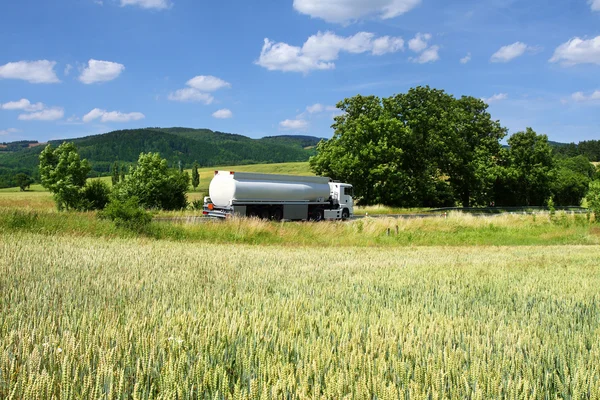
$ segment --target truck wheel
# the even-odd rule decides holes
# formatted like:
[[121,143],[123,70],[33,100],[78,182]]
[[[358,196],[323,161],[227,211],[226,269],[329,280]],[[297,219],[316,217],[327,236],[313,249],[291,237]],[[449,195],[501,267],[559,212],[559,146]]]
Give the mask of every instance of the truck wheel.
[[271,214],[271,219],[274,221],[281,221],[283,218],[283,212],[281,208],[280,207],[276,207],[272,209]]
[[263,208],[260,212],[260,218],[266,220],[268,220],[270,216],[269,209],[267,208]]
[[349,210],[345,208],[344,210],[343,208],[342,215],[342,220],[344,220],[344,221],[348,219],[349,219],[350,213],[349,215]]
[[309,220],[311,221],[318,222],[324,220],[324,210],[322,209],[314,209],[309,216]]

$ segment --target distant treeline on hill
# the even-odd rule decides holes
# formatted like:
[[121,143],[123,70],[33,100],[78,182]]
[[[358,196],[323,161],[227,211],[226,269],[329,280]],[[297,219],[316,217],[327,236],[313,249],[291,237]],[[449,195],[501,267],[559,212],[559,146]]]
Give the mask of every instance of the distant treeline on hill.
[[565,144],[564,143],[550,142],[550,144],[553,148],[554,153],[561,156],[569,157],[573,157],[581,155],[586,156],[590,161],[595,162],[600,162],[600,140],[589,140],[587,141],[582,141],[577,144],[573,143]]
[[[157,152],[174,167],[181,162],[184,168],[189,168],[196,160],[200,166],[237,165],[306,161],[316,152],[314,148],[321,139],[316,137],[287,135],[266,137],[261,139],[252,139],[243,135],[215,132],[207,129],[175,128],[152,128],[116,131],[104,134],[65,140],[75,144],[82,158],[88,159],[92,167],[91,176],[107,175],[112,164],[116,161],[123,164],[135,164],[141,152]],[[0,187],[15,187],[14,176],[18,173],[23,172],[37,179],[38,173],[39,156],[45,145],[31,146],[39,143],[33,141],[6,143],[0,152]],[[57,147],[63,140],[56,140],[48,142]]]

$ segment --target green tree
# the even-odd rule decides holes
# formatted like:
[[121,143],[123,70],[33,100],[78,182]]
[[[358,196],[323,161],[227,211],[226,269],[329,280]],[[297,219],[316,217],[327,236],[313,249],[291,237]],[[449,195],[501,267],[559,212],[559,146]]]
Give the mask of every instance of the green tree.
[[24,173],[19,173],[15,175],[14,179],[17,185],[20,189],[20,191],[24,191],[29,188],[32,183],[34,182],[32,178],[28,175]]
[[125,180],[126,172],[126,165],[121,165],[120,170],[120,182],[123,182]]
[[200,181],[200,176],[198,171],[199,165],[197,162],[194,162],[192,169],[192,185],[195,191],[199,185]]
[[590,211],[594,213],[596,222],[600,222],[600,181],[594,181],[590,183],[588,192],[586,196],[587,204]]
[[353,184],[360,204],[374,204],[379,203],[394,206],[426,206],[453,205],[457,199],[465,206],[472,204],[487,204],[493,197],[493,184],[495,180],[495,162],[500,149],[499,140],[505,136],[506,132],[497,121],[492,120],[485,103],[472,97],[464,97],[458,100],[443,91],[426,87],[416,87],[405,93],[386,98],[357,96],[340,102],[337,106],[345,113],[335,118],[333,139],[318,144],[317,155],[310,159],[310,165],[315,173],[346,181]]
[[115,161],[112,166],[112,173],[111,177],[112,185],[114,186],[118,184],[120,176],[119,175],[119,166],[117,162],[118,161]]
[[595,174],[595,169],[586,156],[578,156],[574,157],[555,160],[557,166],[556,177],[553,182],[552,187],[552,192],[557,204],[562,206],[579,205],[588,191],[589,185]]
[[58,210],[69,210],[79,207],[81,190],[84,186],[86,182],[87,176],[91,169],[87,160],[81,160],[76,148],[72,143],[65,142],[55,149],[50,145],[46,146],[40,155],[40,162],[39,166],[41,182],[43,186],[53,193],[57,206]]
[[135,197],[139,200],[139,204],[143,207],[149,209],[158,209],[171,210],[184,208],[187,203],[186,194],[189,184],[189,175],[176,170],[172,170],[168,168],[167,160],[161,158],[158,153],[142,153],[139,157],[137,164],[131,168],[129,173],[121,183],[115,190],[115,195],[120,201],[125,202],[128,198]]

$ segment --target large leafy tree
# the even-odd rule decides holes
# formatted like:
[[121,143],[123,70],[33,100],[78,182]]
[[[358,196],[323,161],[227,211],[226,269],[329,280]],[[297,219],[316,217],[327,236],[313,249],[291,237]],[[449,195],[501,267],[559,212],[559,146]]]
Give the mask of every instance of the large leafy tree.
[[80,197],[81,190],[86,183],[87,176],[91,169],[87,160],[81,160],[76,148],[72,143],[65,142],[56,148],[49,145],[44,149],[40,155],[40,162],[39,166],[41,181],[43,186],[53,193],[59,211],[65,209],[67,210],[79,208],[81,198]]
[[34,181],[33,180],[30,176],[24,173],[20,173],[16,174],[14,179],[17,185],[20,189],[22,191],[24,191],[29,188]]
[[114,193],[116,197],[122,201],[135,197],[139,200],[139,204],[145,208],[150,209],[160,209],[171,210],[184,208],[187,203],[186,194],[189,184],[189,175],[186,173],[181,173],[177,170],[173,170],[168,168],[167,160],[161,158],[158,153],[142,153],[139,157],[137,164],[131,168],[125,178],[116,188]]
[[514,133],[508,140],[509,148],[502,151],[501,156],[501,165],[499,177],[496,186],[496,197],[498,205],[515,205],[538,206],[544,205],[552,193],[552,185],[556,177],[555,161],[546,135],[538,135],[532,128],[527,128],[526,131]]
[[486,204],[493,196],[492,188],[495,177],[495,161],[500,148],[499,140],[505,135],[505,129],[488,114],[486,103],[471,97],[464,97],[459,100],[441,90],[418,86],[407,93],[385,98],[355,96],[337,104],[344,114],[335,118],[333,139],[319,143],[317,150],[318,154],[310,160],[311,167],[318,174],[353,183],[361,204],[373,204],[378,203],[395,206],[424,206],[451,205],[458,199],[465,206],[472,204]]

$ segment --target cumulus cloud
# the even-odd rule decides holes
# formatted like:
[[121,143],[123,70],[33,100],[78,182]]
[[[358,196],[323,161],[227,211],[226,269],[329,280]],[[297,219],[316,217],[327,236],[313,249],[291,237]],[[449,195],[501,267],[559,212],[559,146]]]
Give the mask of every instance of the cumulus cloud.
[[17,79],[24,80],[30,83],[56,83],[60,82],[54,70],[56,63],[55,61],[41,60],[37,61],[26,61],[10,62],[4,65],[0,66],[0,79]]
[[497,52],[493,54],[490,61],[496,63],[501,62],[508,62],[524,54],[529,48],[525,43],[519,42],[512,43],[514,44],[501,47]]
[[309,123],[305,120],[301,119],[289,120],[291,119],[287,119],[285,120],[280,122],[279,127],[280,125],[280,129],[285,130],[297,130],[303,131],[307,129],[309,125]]
[[293,6],[296,11],[314,18],[319,18],[331,23],[346,23],[358,20],[367,17],[374,17],[382,19],[390,19],[403,14],[411,10],[420,4],[420,0],[326,0],[294,0]]
[[271,71],[275,70],[307,73],[313,70],[324,70],[336,68],[334,62],[341,52],[356,54],[369,52],[373,55],[381,55],[404,50],[404,42],[402,38],[385,36],[376,39],[374,33],[363,32],[347,37],[338,36],[331,32],[319,33],[309,37],[302,47],[290,45],[286,43],[276,43],[268,39],[264,39],[264,44],[259,58],[255,63]]
[[589,3],[591,7],[592,11],[600,11],[600,0],[588,0]]
[[600,90],[595,91],[589,95],[585,95],[584,92],[577,92],[572,94],[572,99],[577,102],[595,102],[600,101]]
[[24,98],[17,101],[13,101],[2,104],[0,104],[0,109],[7,110],[20,110],[30,112],[43,110],[46,106],[40,102],[33,104],[27,99]]
[[63,118],[64,114],[64,109],[61,107],[54,107],[50,108],[44,109],[40,111],[24,114],[20,114],[18,117],[19,120],[28,121],[32,120],[45,121],[52,121],[57,120]]
[[201,102],[207,105],[211,104],[214,100],[213,96],[206,92],[213,92],[223,88],[230,88],[231,84],[219,78],[212,76],[199,75],[185,82],[188,87],[174,91],[168,95],[168,99],[172,101],[187,102]]
[[550,60],[550,62],[559,62],[564,66],[571,66],[579,64],[595,64],[600,65],[600,36],[587,40],[576,37],[560,45],[555,51],[553,56]]
[[79,78],[80,81],[85,84],[90,84],[110,81],[116,79],[125,69],[124,65],[114,62],[90,59],[88,62],[88,66],[83,70]]
[[428,41],[431,39],[432,35],[428,33],[425,34],[417,33],[415,37],[413,39],[409,40],[408,45],[409,49],[417,53],[422,51],[426,49],[428,45]]
[[169,94],[168,99],[172,101],[185,102],[201,102],[207,105],[211,104],[214,100],[213,96],[207,93],[201,93],[198,89],[192,88],[183,88]]
[[1,130],[0,131],[0,135],[7,135],[12,133],[16,133],[20,132],[20,130],[13,128],[7,128],[9,129]]
[[141,8],[148,9],[156,9],[160,10],[165,9],[172,7],[172,3],[168,0],[121,0],[120,3],[122,7],[127,6],[137,6]]
[[212,114],[213,117],[219,119],[228,119],[233,117],[233,114],[231,110],[227,109],[220,109]]
[[483,100],[485,103],[490,104],[498,101],[505,100],[509,97],[508,96],[506,93],[498,93],[500,94],[495,94],[492,96],[488,98],[484,98],[480,99]]
[[422,64],[427,63],[438,61],[440,58],[438,53],[440,48],[440,47],[436,45],[430,47],[424,51],[416,58],[411,58],[412,61],[418,63]]
[[82,121],[87,123],[99,118],[100,118],[101,122],[127,122],[140,120],[146,117],[145,115],[139,112],[123,113],[117,111],[113,111],[109,112],[105,110],[97,108],[95,108],[82,117]]
[[463,64],[465,64],[471,61],[471,54],[469,51],[466,56],[460,59],[460,63]]

